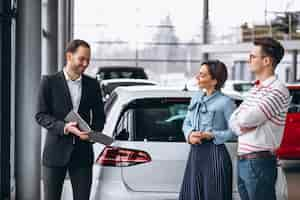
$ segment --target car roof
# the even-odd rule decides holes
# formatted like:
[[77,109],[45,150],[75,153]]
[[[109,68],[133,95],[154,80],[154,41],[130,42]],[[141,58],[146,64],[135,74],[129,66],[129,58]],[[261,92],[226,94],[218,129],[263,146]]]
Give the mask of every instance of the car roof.
[[106,85],[106,84],[117,83],[125,83],[123,82],[132,83],[147,83],[158,84],[157,82],[146,79],[140,79],[124,78],[120,78],[116,79],[106,79],[101,81],[101,84]]
[[244,80],[227,80],[226,79],[225,84],[228,83],[252,83],[252,81]]
[[[136,98],[134,99],[149,97],[149,98],[154,97],[190,97],[198,90],[194,89],[190,90],[183,87],[172,87],[166,86],[152,85],[150,86],[135,86],[125,87],[121,86],[115,89],[115,91],[119,96],[123,96],[123,98],[127,98],[131,99]],[[222,90],[223,93],[235,99],[242,100],[242,95],[233,91]]]
[[224,87],[229,87],[233,85],[240,84],[255,84],[251,81],[239,80],[227,80],[224,85]]
[[98,66],[98,71],[103,71],[118,70],[122,70],[120,69],[125,70],[144,70],[144,68],[137,66],[100,66],[99,68]]
[[115,92],[126,101],[125,99],[129,100],[142,98],[161,97],[191,97],[194,92],[195,91],[184,91],[183,88],[174,87],[154,86],[138,86],[124,87],[122,86],[115,89]]

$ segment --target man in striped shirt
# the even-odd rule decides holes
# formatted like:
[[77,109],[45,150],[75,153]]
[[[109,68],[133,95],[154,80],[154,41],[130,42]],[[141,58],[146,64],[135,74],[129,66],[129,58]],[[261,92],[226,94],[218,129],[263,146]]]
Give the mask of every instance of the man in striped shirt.
[[244,101],[232,115],[229,123],[231,128],[238,136],[238,188],[242,200],[259,200],[263,199],[276,200],[275,185],[277,176],[276,159],[274,152],[280,145],[284,129],[286,114],[288,109],[289,97],[288,89],[278,80],[274,73],[276,67],[281,60],[284,54],[284,49],[279,42],[271,38],[262,38],[254,41],[254,46],[249,57],[250,71],[254,73],[257,79],[254,86],[246,97]]

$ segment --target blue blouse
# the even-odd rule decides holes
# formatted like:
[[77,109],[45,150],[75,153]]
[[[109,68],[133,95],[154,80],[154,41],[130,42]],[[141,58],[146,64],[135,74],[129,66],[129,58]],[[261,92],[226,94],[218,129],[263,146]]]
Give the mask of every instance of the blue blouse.
[[223,94],[219,91],[214,92],[211,96],[206,96],[204,92],[198,92],[192,97],[190,105],[188,107],[188,111],[185,119],[183,125],[182,129],[184,133],[187,141],[189,134],[193,131],[207,131],[212,133],[214,137],[213,141],[215,145],[216,144],[223,144],[228,140],[234,138],[234,133],[230,130],[228,125],[229,119],[235,108],[234,101],[229,97]]

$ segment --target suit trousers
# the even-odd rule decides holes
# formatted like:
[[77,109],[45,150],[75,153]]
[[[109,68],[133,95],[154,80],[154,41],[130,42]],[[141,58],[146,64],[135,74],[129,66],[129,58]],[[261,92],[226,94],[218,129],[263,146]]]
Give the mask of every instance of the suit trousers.
[[75,166],[53,167],[43,166],[43,171],[42,169],[43,176],[44,196],[44,200],[60,200],[62,192],[64,181],[68,171],[70,179],[72,185],[73,197],[74,200],[88,200],[90,196],[92,181],[92,165],[90,166],[81,167]]

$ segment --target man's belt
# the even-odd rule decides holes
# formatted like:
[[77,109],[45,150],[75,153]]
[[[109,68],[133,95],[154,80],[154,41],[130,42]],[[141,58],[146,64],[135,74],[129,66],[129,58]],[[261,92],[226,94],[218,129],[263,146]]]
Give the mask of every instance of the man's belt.
[[258,152],[254,152],[246,154],[238,155],[238,159],[241,160],[255,159],[260,158],[274,158],[274,159],[276,158],[274,153],[273,153],[269,151],[262,151]]

